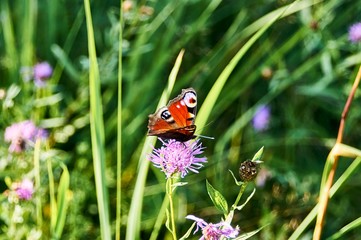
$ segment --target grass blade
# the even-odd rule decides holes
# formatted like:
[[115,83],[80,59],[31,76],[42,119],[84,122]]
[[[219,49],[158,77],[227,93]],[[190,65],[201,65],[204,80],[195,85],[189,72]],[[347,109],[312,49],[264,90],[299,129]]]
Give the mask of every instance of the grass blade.
[[54,234],[55,239],[60,239],[62,234],[63,229],[65,224],[66,216],[68,205],[69,199],[67,194],[68,194],[69,187],[70,181],[70,177],[69,172],[67,168],[64,164],[62,164],[63,172],[61,176],[59,185],[58,189],[57,204],[57,215],[55,227]]
[[117,190],[116,196],[117,200],[116,201],[116,220],[115,239],[120,240],[121,228],[121,202],[122,204],[121,197],[121,185],[122,163],[122,114],[121,116],[122,110],[122,37],[123,39],[122,32],[123,21],[122,12],[122,1],[120,1],[120,10],[119,15],[120,13],[119,26],[120,24],[119,31],[119,42],[118,65],[118,107],[117,112],[118,110],[117,117],[117,187],[116,192]]
[[95,178],[96,192],[98,204],[98,209],[100,221],[101,237],[104,240],[111,239],[110,225],[109,220],[109,211],[108,194],[106,186],[105,173],[105,165],[104,124],[102,116],[103,111],[101,98],[99,70],[97,60],[91,12],[89,0],[84,0],[87,27],[89,59],[90,63],[89,79],[90,101],[90,124],[93,160]]
[[[357,170],[357,169],[361,163],[361,157],[357,157],[352,163],[334,184],[330,190],[330,197],[331,199],[334,195],[339,189],[353,173],[353,172]],[[300,238],[302,234],[305,230],[313,221],[315,219],[318,212],[318,208],[319,204],[317,204],[311,211],[298,227],[289,238],[291,240],[301,239]]]
[[336,233],[329,238],[327,239],[332,240],[339,239],[341,237],[346,233],[360,226],[361,226],[361,217],[359,217],[342,228]]
[[5,0],[1,2],[0,15],[2,16],[0,19],[1,24],[2,28],[2,33],[4,36],[4,42],[6,53],[6,61],[9,61],[8,66],[9,66],[12,77],[13,80],[17,74],[18,54],[16,47],[16,43],[15,38],[13,27],[13,23],[11,18],[10,13],[9,5],[7,0]]
[[270,21],[263,27],[250,39],[246,43],[236,54],[222,72],[214,84],[206,98],[199,112],[198,116],[196,120],[196,124],[198,127],[198,129],[203,129],[216,102],[220,94],[220,93],[232,72],[235,68],[238,63],[242,58],[245,54],[251,47],[262,35],[283,13],[277,16]]

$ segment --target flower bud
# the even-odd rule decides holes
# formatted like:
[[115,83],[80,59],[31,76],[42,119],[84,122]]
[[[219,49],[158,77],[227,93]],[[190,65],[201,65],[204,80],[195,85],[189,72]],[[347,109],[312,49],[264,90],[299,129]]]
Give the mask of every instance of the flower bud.
[[259,161],[255,161],[247,160],[242,163],[241,164],[239,171],[240,176],[242,180],[242,181],[247,182],[251,181],[255,179],[258,173],[258,167],[257,165],[261,162]]

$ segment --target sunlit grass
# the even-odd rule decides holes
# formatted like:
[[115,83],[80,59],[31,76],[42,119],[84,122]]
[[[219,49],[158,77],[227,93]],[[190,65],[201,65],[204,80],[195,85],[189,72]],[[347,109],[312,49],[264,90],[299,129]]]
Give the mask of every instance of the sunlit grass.
[[[0,110],[1,114],[0,149],[0,204],[10,204],[7,194],[12,183],[19,181],[25,176],[33,180],[38,190],[31,201],[11,205],[10,209],[20,206],[34,217],[24,216],[24,224],[9,223],[6,209],[0,209],[0,238],[11,232],[43,233],[43,238],[79,239],[83,237],[109,239],[156,239],[169,237],[165,225],[168,202],[164,188],[165,179],[149,162],[146,156],[157,142],[155,137],[146,137],[148,116],[185,88],[192,87],[197,91],[198,111],[196,118],[197,134],[214,137],[214,140],[204,139],[205,153],[209,161],[200,173],[187,176],[188,185],[177,192],[174,202],[175,212],[174,218],[178,236],[184,235],[192,224],[184,218],[188,213],[216,222],[218,212],[212,207],[205,188],[206,179],[228,199],[234,199],[237,193],[228,170],[238,172],[239,164],[253,155],[261,146],[265,146],[263,169],[267,177],[263,186],[257,185],[257,190],[247,206],[234,214],[242,230],[248,233],[260,228],[256,238],[307,238],[313,231],[320,188],[325,184],[332,161],[325,161],[335,141],[341,113],[358,66],[361,62],[359,44],[350,43],[347,35],[348,27],[359,20],[360,2],[303,0],[287,2],[187,1],[160,1],[152,2],[120,1],[94,2],[12,1],[0,1]],[[360,187],[357,169],[359,159],[340,161],[327,212],[323,237],[332,239],[354,237],[360,235],[357,202]],[[29,119],[50,132],[45,148],[37,143],[31,144],[25,153],[20,155],[8,154],[9,143],[3,137],[5,129],[12,123]],[[47,60],[55,69],[45,88],[37,89],[31,81],[24,81],[22,69]],[[357,110],[359,96],[357,91],[345,125],[344,144],[357,151],[359,138],[358,128],[361,115]],[[271,115],[268,127],[263,131],[254,130],[252,123],[255,111],[261,105],[268,105]]]

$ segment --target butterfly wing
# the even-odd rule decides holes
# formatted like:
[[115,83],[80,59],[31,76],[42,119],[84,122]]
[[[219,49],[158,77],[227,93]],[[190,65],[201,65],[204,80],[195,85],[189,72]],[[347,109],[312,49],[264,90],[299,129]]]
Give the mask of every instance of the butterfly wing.
[[183,89],[181,94],[174,99],[169,102],[167,106],[161,108],[153,114],[149,115],[148,132],[148,136],[157,136],[161,138],[168,139],[175,139],[179,141],[186,141],[195,137],[194,134],[196,127],[194,124],[196,114],[197,106],[197,99],[195,90],[191,88]]

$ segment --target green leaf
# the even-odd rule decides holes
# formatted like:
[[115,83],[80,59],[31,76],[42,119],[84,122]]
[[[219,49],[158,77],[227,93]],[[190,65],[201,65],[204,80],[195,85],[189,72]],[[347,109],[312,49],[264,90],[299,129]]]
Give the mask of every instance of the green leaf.
[[361,226],[361,217],[359,217],[345,226],[343,227],[337,232],[329,238],[327,239],[329,240],[333,240],[341,238],[345,234],[350,231]]
[[194,222],[188,230],[179,240],[183,240],[188,238],[190,235],[192,231],[196,224],[196,222]]
[[263,155],[263,153],[264,147],[262,147],[254,156],[252,159],[252,161],[260,161]]
[[170,224],[171,220],[170,219],[170,214],[168,209],[166,209],[166,220],[165,224],[166,228],[170,231],[168,232],[172,232],[172,230]]
[[94,170],[94,174],[98,209],[100,226],[100,238],[104,240],[111,240],[111,227],[110,220],[108,192],[106,178],[106,160],[105,135],[103,113],[103,106],[101,92],[101,86],[99,70],[96,52],[96,48],[90,3],[90,0],[84,0],[84,4],[87,34],[88,38],[88,51],[90,67],[89,68],[89,86],[90,108],[90,135],[92,146],[92,153]]
[[240,211],[244,206],[248,203],[255,193],[256,189],[254,188],[252,192],[245,202],[245,203],[241,205],[236,207],[236,209]]
[[244,183],[242,181],[238,181],[234,174],[230,169],[229,171],[231,174],[237,186],[240,186]]
[[333,155],[335,155],[347,157],[352,158],[361,157],[361,150],[345,144],[340,143],[336,143],[332,150]]
[[67,195],[69,188],[70,176],[68,170],[66,166],[62,164],[63,172],[60,179],[58,191],[57,202],[57,215],[55,227],[54,234],[52,237],[56,239],[60,239],[61,237],[65,222],[67,210],[69,199]]
[[172,185],[172,192],[176,190],[175,189],[178,187],[181,187],[186,185],[189,183],[187,182],[177,182],[173,184]]
[[266,226],[264,226],[260,228],[251,232],[246,233],[242,234],[234,240],[245,240],[250,238],[256,234]]
[[224,213],[225,215],[228,214],[228,205],[226,200],[222,194],[218,191],[207,181],[206,180],[207,191],[213,203],[216,207],[218,209]]

